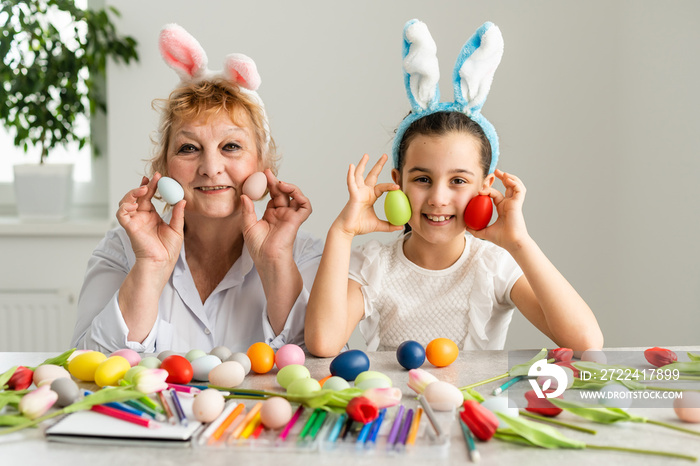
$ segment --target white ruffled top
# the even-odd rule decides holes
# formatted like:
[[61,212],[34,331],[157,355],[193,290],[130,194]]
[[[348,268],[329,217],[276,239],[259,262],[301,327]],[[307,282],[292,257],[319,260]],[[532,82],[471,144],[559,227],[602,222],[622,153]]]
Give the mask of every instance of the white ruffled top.
[[367,343],[369,351],[382,350],[394,350],[405,340],[414,340],[424,345],[436,338],[450,338],[463,350],[502,350],[515,306],[510,297],[511,289],[523,272],[507,251],[489,242],[477,239],[465,232],[466,244],[461,257],[450,267],[440,270],[430,270],[419,267],[404,256],[403,245],[411,233],[402,236],[392,243],[383,244],[373,240],[352,250],[349,278],[360,283],[365,305],[364,317],[358,325]]

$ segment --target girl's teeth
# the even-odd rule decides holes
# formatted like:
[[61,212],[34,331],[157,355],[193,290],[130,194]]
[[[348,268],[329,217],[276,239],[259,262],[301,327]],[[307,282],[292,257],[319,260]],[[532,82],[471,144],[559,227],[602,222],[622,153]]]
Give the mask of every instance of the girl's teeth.
[[442,216],[437,217],[433,216],[426,216],[430,219],[429,220],[437,222],[442,222],[446,220],[447,219],[451,218],[451,216],[446,216],[448,217]]

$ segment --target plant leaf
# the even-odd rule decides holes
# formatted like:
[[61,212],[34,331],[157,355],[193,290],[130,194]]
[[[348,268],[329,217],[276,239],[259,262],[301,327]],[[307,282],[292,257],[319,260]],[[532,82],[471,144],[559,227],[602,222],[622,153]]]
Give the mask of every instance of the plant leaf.
[[0,390],[4,390],[7,383],[19,366],[13,366],[8,370],[1,374],[0,375]]
[[619,408],[596,405],[591,405],[580,402],[569,401],[557,398],[548,398],[548,401],[558,407],[566,410],[574,414],[592,421],[600,423],[610,424],[621,421],[640,422],[646,422],[646,418],[634,416]]
[[517,376],[527,376],[530,368],[536,361],[546,358],[547,354],[547,349],[542,347],[542,350],[533,358],[527,362],[522,364],[514,365],[508,372],[509,375],[514,377]]
[[[75,348],[68,350],[61,354],[55,357],[49,358],[44,361],[39,365],[45,365],[49,364],[61,366],[67,369],[67,363],[69,358],[76,349]],[[35,367],[30,367],[30,369],[35,370],[37,366]]]
[[27,393],[27,390],[19,392],[11,391],[0,392],[0,410],[8,405],[17,406],[22,398],[23,395]]
[[145,395],[129,386],[125,387],[112,387],[99,390],[68,406],[62,410],[66,413],[70,413],[82,410],[89,409],[94,405],[103,404],[109,402],[114,402],[123,401],[140,398]]
[[0,416],[0,426],[14,426],[23,424],[27,422],[28,418],[20,414],[14,415],[4,415]]
[[694,360],[689,362],[676,362],[662,366],[661,365],[660,369],[669,369],[671,370],[676,369],[680,371],[678,372],[685,373],[700,374],[700,360]]
[[511,417],[500,413],[496,413],[498,417],[506,422],[511,427],[508,429],[498,429],[497,432],[502,431],[508,436],[516,435],[521,437],[531,444],[542,448],[553,449],[563,448],[582,449],[586,447],[585,443],[565,436],[555,429],[549,426],[530,421],[520,417]]
[[690,352],[687,352],[688,357],[692,360],[690,361],[700,361],[700,354],[694,354]]
[[465,400],[474,400],[480,403],[484,401],[485,399],[480,393],[475,390],[471,388],[464,388],[462,389],[461,389],[463,396]]

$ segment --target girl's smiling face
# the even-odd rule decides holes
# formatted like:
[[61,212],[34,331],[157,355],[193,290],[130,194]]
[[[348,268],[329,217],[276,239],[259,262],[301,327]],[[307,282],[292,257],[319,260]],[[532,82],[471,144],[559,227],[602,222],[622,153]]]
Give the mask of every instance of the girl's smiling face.
[[243,112],[239,112],[239,123],[235,124],[227,114],[220,115],[204,116],[197,121],[181,123],[172,133],[167,156],[168,174],[182,185],[185,193],[186,211],[216,218],[227,217],[239,210],[241,205],[240,198],[242,184],[251,174],[260,169],[258,151],[249,117]]
[[414,233],[431,243],[441,243],[463,236],[466,227],[463,216],[467,203],[474,197],[491,186],[494,180],[494,175],[485,176],[480,163],[481,158],[479,141],[473,136],[462,132],[451,132],[438,136],[417,135],[410,143],[406,151],[405,162],[400,173],[395,168],[392,172],[392,176],[408,197],[411,205],[412,213],[409,223]]

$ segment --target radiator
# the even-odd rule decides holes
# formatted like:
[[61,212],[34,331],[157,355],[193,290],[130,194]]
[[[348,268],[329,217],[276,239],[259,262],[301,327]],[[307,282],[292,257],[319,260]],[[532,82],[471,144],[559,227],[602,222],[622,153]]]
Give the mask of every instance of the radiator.
[[33,351],[66,351],[69,347],[76,318],[75,299],[73,294],[64,290],[0,290],[0,351],[6,352]]

